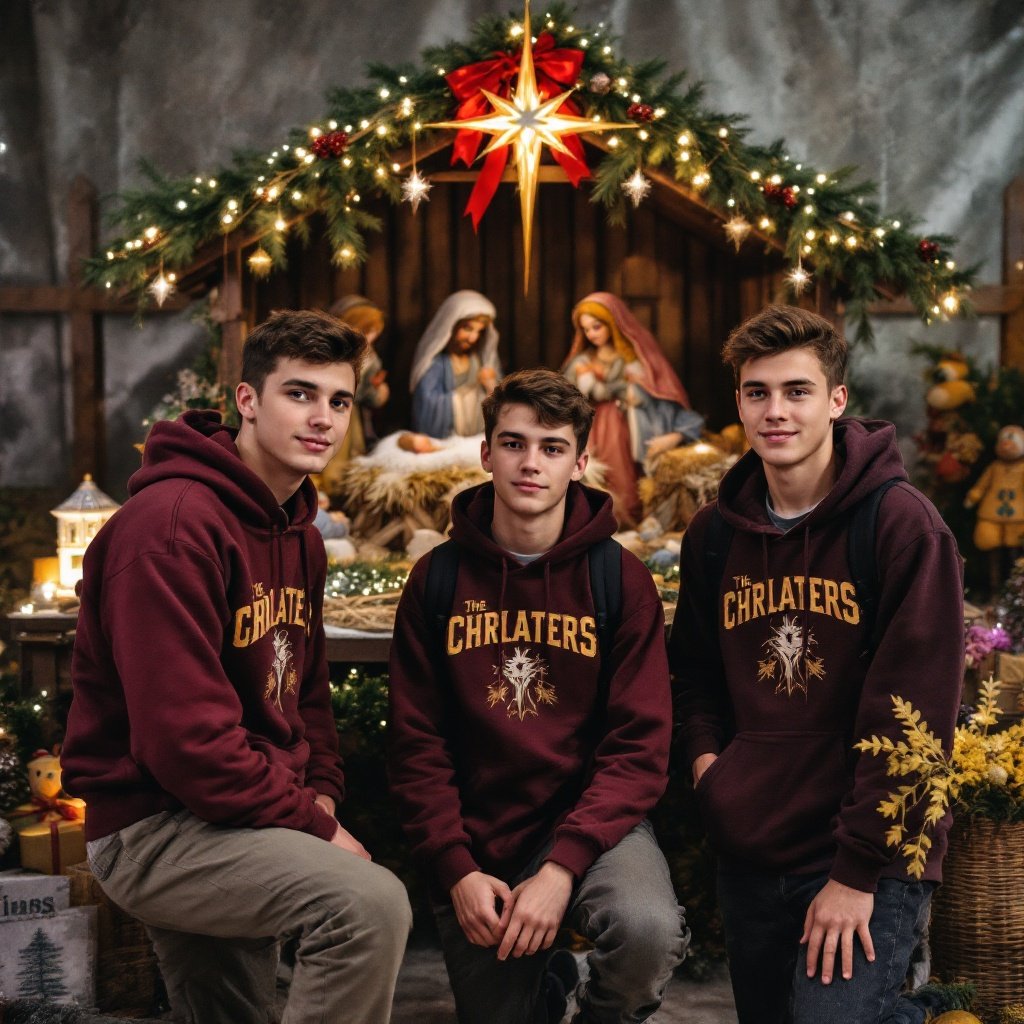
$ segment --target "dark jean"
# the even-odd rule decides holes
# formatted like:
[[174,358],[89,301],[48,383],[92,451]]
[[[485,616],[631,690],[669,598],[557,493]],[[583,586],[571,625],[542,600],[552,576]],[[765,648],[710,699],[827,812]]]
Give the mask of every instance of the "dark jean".
[[724,924],[732,985],[740,1024],[922,1024],[927,1011],[902,993],[912,955],[926,926],[933,883],[880,879],[869,927],[877,959],[869,964],[855,935],[853,977],[845,981],[839,969],[839,952],[832,982],[825,986],[820,979],[820,961],[815,978],[806,977],[806,947],[799,944],[807,908],[828,880],[827,873],[808,875],[777,875],[762,873],[736,873],[720,868],[718,879],[718,897]]
[[[690,939],[682,908],[677,904],[668,868],[649,823],[645,820],[633,828],[616,846],[599,856],[575,888],[564,921],[594,944],[588,956],[589,980],[576,992],[581,1019],[588,1024],[636,1024],[656,1013],[674,969],[683,959]],[[531,1024],[546,1017],[541,994],[548,951],[498,962],[495,949],[472,945],[463,933],[450,902],[434,908],[460,1024]],[[509,885],[537,873],[543,852]]]

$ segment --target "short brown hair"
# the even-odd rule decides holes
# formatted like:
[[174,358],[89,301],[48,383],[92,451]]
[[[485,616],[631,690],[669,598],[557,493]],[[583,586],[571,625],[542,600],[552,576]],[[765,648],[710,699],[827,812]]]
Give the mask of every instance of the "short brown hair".
[[547,368],[538,368],[516,371],[503,378],[482,402],[486,438],[489,446],[501,411],[506,405],[519,404],[529,407],[542,425],[551,427],[569,424],[576,439],[578,457],[585,450],[594,417],[594,409],[578,388],[561,374]]
[[365,338],[359,331],[320,311],[302,310],[279,310],[271,313],[269,317],[249,334],[243,347],[242,360],[242,380],[252,386],[259,396],[262,392],[267,376],[275,370],[279,359],[292,358],[314,364],[350,363],[357,379],[367,350]]
[[830,390],[845,382],[848,353],[847,343],[830,322],[817,314],[794,306],[772,305],[735,328],[730,334],[722,349],[723,362],[732,368],[737,388],[739,384],[741,368],[747,361],[777,354],[797,348],[810,348],[818,358]]

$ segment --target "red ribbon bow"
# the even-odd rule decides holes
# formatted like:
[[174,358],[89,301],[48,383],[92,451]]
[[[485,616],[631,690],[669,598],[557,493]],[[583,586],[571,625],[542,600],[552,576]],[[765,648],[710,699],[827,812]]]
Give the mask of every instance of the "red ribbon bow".
[[51,820],[50,815],[55,814],[60,819],[71,821],[79,821],[84,820],[84,813],[82,808],[63,798],[58,797],[50,798],[35,796],[30,803],[21,805],[8,815],[9,819],[33,816],[40,822]]
[[[482,89],[504,98],[510,97],[512,80],[518,75],[521,50],[513,54],[496,52],[494,58],[464,66],[448,74],[446,80],[459,104],[455,121],[489,114],[491,107]],[[532,47],[538,90],[544,100],[574,87],[583,64],[584,54],[582,50],[556,47],[552,33],[543,32]],[[507,145],[488,153],[464,213],[471,215],[475,230],[495,193],[508,157]],[[574,187],[590,174],[581,143],[575,135],[563,140],[571,155],[554,152],[555,159],[565,171]],[[474,162],[485,133],[468,129],[458,130],[453,147],[452,164],[462,161],[468,168]],[[559,113],[580,116],[580,108],[568,98],[558,109]]]

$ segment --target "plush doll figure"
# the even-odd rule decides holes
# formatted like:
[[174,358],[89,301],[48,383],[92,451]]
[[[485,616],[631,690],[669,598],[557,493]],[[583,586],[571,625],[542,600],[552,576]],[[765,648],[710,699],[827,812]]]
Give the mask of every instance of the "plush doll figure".
[[999,548],[1016,548],[1024,544],[1024,427],[1009,424],[999,431],[995,447],[996,461],[989,465],[967,495],[964,503],[967,508],[977,506],[977,523],[974,534],[974,542],[980,550],[989,551]]
[[19,830],[27,825],[57,820],[80,821],[84,819],[85,802],[81,799],[62,796],[62,772],[59,757],[44,750],[39,750],[27,764],[32,801],[16,808],[8,816]]

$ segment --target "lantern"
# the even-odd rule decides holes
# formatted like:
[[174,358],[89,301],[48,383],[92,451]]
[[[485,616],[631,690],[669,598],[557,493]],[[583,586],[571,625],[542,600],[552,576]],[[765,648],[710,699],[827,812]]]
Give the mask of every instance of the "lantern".
[[82,560],[86,548],[102,526],[120,506],[96,486],[90,474],[86,474],[75,492],[50,513],[58,519],[57,536],[57,548],[59,571],[59,585],[61,590],[73,591],[76,583],[82,579]]

